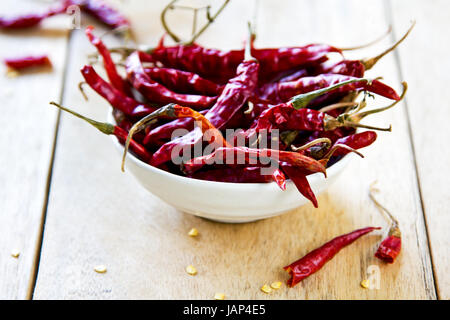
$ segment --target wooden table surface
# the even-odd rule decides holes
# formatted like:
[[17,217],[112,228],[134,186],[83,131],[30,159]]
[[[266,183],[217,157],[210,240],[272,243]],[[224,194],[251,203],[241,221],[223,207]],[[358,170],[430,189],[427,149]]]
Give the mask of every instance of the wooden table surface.
[[[94,52],[81,30],[70,30],[68,17],[56,17],[44,23],[41,28],[27,32],[0,33],[0,58],[35,53],[49,53],[54,65],[52,72],[28,73],[15,78],[0,75],[1,118],[0,122],[0,299],[212,299],[216,292],[224,292],[228,299],[450,299],[449,257],[450,195],[448,186],[450,153],[448,146],[450,111],[450,91],[445,81],[450,65],[447,36],[450,1],[393,0],[364,2],[353,0],[260,0],[256,11],[252,1],[232,0],[219,19],[200,39],[201,44],[225,49],[240,47],[245,37],[247,20],[257,17],[257,45],[263,47],[323,42],[345,47],[365,43],[379,35],[391,24],[394,34],[371,48],[348,53],[353,58],[373,56],[402,35],[413,19],[418,21],[414,31],[395,53],[384,58],[368,75],[382,77],[400,91],[402,79],[409,82],[409,91],[405,100],[398,107],[373,117],[368,123],[382,126],[392,122],[393,133],[381,133],[376,144],[364,151],[365,159],[355,159],[334,185],[318,197],[320,208],[315,210],[310,204],[277,217],[248,224],[221,224],[188,215],[178,211],[144,190],[131,175],[120,172],[120,157],[110,139],[86,124],[48,105],[49,101],[56,100],[96,119],[104,120],[109,106],[89,89],[89,102],[84,101],[77,88],[81,78],[79,70],[87,61],[87,54]],[[278,280],[285,282],[289,276],[280,268],[333,237],[366,225],[387,225],[368,197],[368,187],[376,179],[382,191],[379,198],[399,218],[403,234],[402,254],[394,265],[385,265],[372,256],[383,233],[375,233],[346,248],[320,271],[291,290],[285,286],[269,295],[258,290],[263,284]],[[168,1],[111,1],[131,18],[140,43],[156,44],[162,33],[159,14]],[[0,6],[0,16],[43,9],[49,4],[43,1],[21,0],[2,0]],[[185,11],[170,22],[189,33],[190,19]],[[379,288],[363,290],[360,281],[374,276],[379,280]],[[199,273],[194,277],[186,274],[185,267],[190,264],[195,265]],[[192,238],[186,234],[192,226],[200,231],[200,237]],[[105,265],[108,271],[101,275],[93,270],[96,265]],[[117,44],[118,38],[105,37],[109,45]],[[21,253],[17,259],[10,255],[15,249]],[[83,25],[95,23],[83,17]]]

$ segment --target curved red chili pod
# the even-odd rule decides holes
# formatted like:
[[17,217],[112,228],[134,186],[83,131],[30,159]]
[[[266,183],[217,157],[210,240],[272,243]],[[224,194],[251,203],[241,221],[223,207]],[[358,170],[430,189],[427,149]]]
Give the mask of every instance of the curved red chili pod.
[[[373,131],[363,131],[365,132],[358,133],[341,138],[336,140],[335,144],[339,144],[346,145],[354,149],[360,149],[368,146],[375,142],[377,138],[377,133]],[[342,156],[347,154],[351,151],[344,149],[339,149],[334,152],[333,156]]]
[[318,208],[318,202],[314,193],[311,188],[309,183],[306,177],[306,173],[300,169],[296,168],[291,165],[287,163],[281,163],[281,168],[292,181],[295,185],[299,192],[306,198],[311,201],[315,208]]
[[214,104],[218,97],[212,97],[200,95],[186,94],[179,94],[172,91],[157,82],[152,80],[145,72],[141,59],[141,53],[137,51],[128,57],[126,64],[127,75],[129,80],[135,89],[142,93],[146,98],[153,102],[165,104],[170,103],[176,103],[199,110],[208,108]]
[[96,37],[93,33],[94,27],[92,26],[88,26],[85,31],[86,34],[89,40],[97,49],[101,56],[102,56],[105,70],[112,85],[117,89],[126,94],[130,96],[131,94],[130,88],[128,83],[121,77],[117,71],[116,66],[113,60],[109,51],[100,38]]
[[112,107],[117,109],[125,113],[126,115],[134,117],[141,117],[149,114],[156,110],[156,108],[148,105],[143,104],[127,96],[120,91],[115,88],[104,80],[97,74],[92,66],[85,66],[80,70],[86,82],[89,86],[110,103]]
[[220,94],[223,88],[224,87],[202,77],[197,74],[190,72],[178,70],[179,69],[165,68],[152,67],[150,68],[145,68],[145,73],[154,81],[158,82],[177,93],[192,93],[210,96],[216,96]]
[[359,229],[352,232],[335,238],[309,253],[302,258],[283,268],[292,276],[287,282],[288,287],[292,287],[319,270],[343,248],[349,245],[362,236],[372,231],[382,229],[377,227],[367,227],[365,228]]

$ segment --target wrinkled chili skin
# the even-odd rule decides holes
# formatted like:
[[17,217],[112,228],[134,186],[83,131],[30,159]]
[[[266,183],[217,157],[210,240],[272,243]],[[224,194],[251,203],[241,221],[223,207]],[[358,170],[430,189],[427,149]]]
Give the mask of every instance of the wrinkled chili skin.
[[[311,158],[298,153],[271,149],[256,149],[244,147],[222,147],[216,149],[214,152],[208,155],[194,158],[184,164],[184,172],[189,173],[190,174],[199,170],[209,164],[220,163],[232,167],[241,164],[255,165],[255,160],[259,165],[264,164],[263,161],[270,159],[280,162],[286,162],[297,168],[300,168],[306,172],[311,173],[321,172],[325,174],[325,167],[319,162]],[[228,159],[233,163],[226,163]],[[236,163],[240,160],[242,163]]]
[[[179,45],[171,47],[161,47],[157,48],[150,53],[152,57],[167,67],[179,69],[197,73],[206,78],[215,80],[224,83],[235,75],[237,66],[241,63],[244,58],[244,50],[221,51],[221,50],[205,48],[196,44],[190,45]],[[323,61],[326,54],[332,52],[340,52],[339,49],[327,45],[315,44],[302,47],[257,49],[253,48],[251,51],[252,56],[261,63],[261,78],[265,79],[270,78],[273,74],[318,61]]]
[[389,235],[387,238],[382,241],[380,245],[375,254],[375,258],[376,257],[387,263],[388,263],[392,264],[401,251],[401,238],[394,235]]
[[[341,144],[346,145],[356,150],[366,147],[370,145],[376,141],[377,137],[377,133],[373,131],[366,131],[354,134],[346,136],[336,140],[335,144]],[[350,151],[346,149],[339,149],[334,152],[333,156],[342,156],[348,154]]]
[[128,83],[121,77],[117,71],[116,66],[113,60],[109,51],[100,38],[96,37],[93,33],[94,27],[88,26],[85,31],[86,34],[91,44],[95,46],[102,57],[105,70],[110,81],[113,86],[117,89],[126,94],[130,96],[131,95],[131,91]]
[[145,73],[152,79],[157,82],[158,82],[177,93],[193,93],[201,95],[214,96],[219,95],[224,87],[206,79],[205,79],[194,73],[170,68],[163,68],[153,67],[151,68],[145,68]]
[[184,94],[175,93],[159,83],[151,79],[145,72],[141,59],[142,54],[140,52],[136,51],[127,58],[126,68],[128,79],[135,89],[142,93],[150,101],[163,104],[174,103],[180,104],[198,110],[206,109],[213,105],[217,99],[217,97],[211,97],[202,95]]
[[[286,102],[294,96],[305,93],[328,87],[349,80],[358,79],[355,77],[337,74],[320,74],[320,75],[309,77],[303,77],[297,80],[286,82],[269,83],[259,88],[258,96],[261,98],[274,104]],[[350,91],[365,90],[372,92],[393,100],[397,100],[400,98],[396,92],[388,86],[377,80],[373,80],[369,85],[366,81],[352,83],[339,88],[327,94],[331,95],[335,93],[345,93]]]
[[[204,115],[216,129],[223,129],[226,125],[242,107],[248,99],[252,96],[257,85],[259,68],[259,63],[254,60],[244,61],[237,67],[236,76],[228,81],[214,106]],[[172,150],[177,146],[191,146],[198,142],[200,138],[197,132],[193,131],[188,134],[163,145],[160,149],[155,152],[152,159],[152,165],[158,165],[170,161],[172,154]]]
[[[152,154],[144,147],[140,144],[134,140],[132,139],[130,142],[130,150],[134,152],[139,159],[147,163],[148,163],[151,158]],[[116,136],[120,143],[124,144],[127,139],[128,133],[128,131],[126,131],[122,128],[118,126],[114,126],[114,133],[112,133]]]
[[261,175],[261,167],[244,167],[246,168],[237,167],[233,168],[229,167],[219,168],[196,172],[188,176],[191,178],[203,180],[220,182],[239,183],[267,183],[272,181],[272,177],[269,175]]
[[343,248],[349,245],[362,236],[372,231],[381,228],[371,227],[359,229],[352,232],[335,238],[309,253],[300,259],[289,265],[283,268],[292,276],[287,283],[288,287],[293,287],[301,281],[319,270]]
[[14,58],[10,58],[4,59],[4,64],[10,68],[17,70],[21,70],[34,67],[39,67],[44,66],[51,67],[52,65],[51,61],[47,55],[44,55],[40,56],[31,56]]
[[80,7],[82,11],[90,15],[98,20],[107,26],[113,29],[121,27],[130,27],[130,22],[125,16],[115,9],[108,5],[105,1],[101,0],[65,0],[65,4],[67,7],[71,5],[75,5]]
[[120,91],[116,89],[110,84],[104,80],[97,74],[92,66],[84,66],[81,71],[82,74],[85,80],[90,87],[110,103],[112,107],[117,109],[123,112],[128,116],[134,117],[138,118],[149,114],[156,110],[156,108],[140,103],[133,99],[125,95]]
[[266,130],[269,132],[273,129],[278,129],[281,131],[291,130],[312,131],[324,131],[324,125],[325,113],[318,111],[304,108],[300,109],[295,109],[287,104],[280,104],[264,111],[260,116],[255,127],[256,130]]

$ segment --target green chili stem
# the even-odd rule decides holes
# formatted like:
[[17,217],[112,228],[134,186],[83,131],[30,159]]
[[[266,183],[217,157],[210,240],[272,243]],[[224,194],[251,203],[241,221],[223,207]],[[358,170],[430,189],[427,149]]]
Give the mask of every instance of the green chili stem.
[[415,26],[415,21],[413,21],[412,24],[405,34],[393,45],[375,57],[369,58],[364,59],[361,61],[365,68],[365,70],[369,70],[370,69],[382,58],[387,54],[393,51],[399,44],[403,42]]
[[323,143],[327,144],[327,148],[329,148],[330,147],[332,143],[330,139],[328,138],[318,138],[302,146],[298,147],[291,145],[291,149],[296,152],[300,151],[305,150],[313,146],[318,144]]
[[115,128],[115,126],[111,124],[107,123],[99,122],[92,119],[86,117],[76,112],[62,106],[55,102],[50,102],[50,104],[55,106],[62,110],[63,110],[89,123],[103,133],[109,135],[114,134]]
[[304,108],[314,99],[322,95],[339,88],[346,85],[358,82],[366,82],[370,83],[371,80],[364,78],[359,78],[357,79],[353,79],[349,80],[324,88],[320,89],[310,92],[298,95],[294,97],[290,100],[290,104],[296,109]]

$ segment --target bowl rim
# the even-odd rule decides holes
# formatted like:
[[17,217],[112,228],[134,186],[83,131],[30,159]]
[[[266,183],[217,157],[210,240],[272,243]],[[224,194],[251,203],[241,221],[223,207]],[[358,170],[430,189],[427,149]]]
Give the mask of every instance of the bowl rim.
[[[269,186],[276,185],[276,182],[260,183],[246,183],[224,182],[196,179],[194,178],[186,177],[171,173],[153,166],[139,159],[133,153],[127,152],[126,158],[132,161],[139,167],[152,171],[157,174],[168,177],[168,178],[178,180],[182,183],[192,184],[193,183],[207,185],[211,185],[234,188],[249,188],[257,186]],[[332,177],[347,166],[354,154],[350,153],[342,157],[342,158],[327,169],[327,178]],[[325,178],[322,173],[313,173],[315,174],[308,175],[307,178],[310,184],[321,178]],[[110,135],[111,139],[118,150],[123,154],[124,147],[114,135]],[[108,122],[116,124],[109,107],[108,118]],[[289,178],[286,182],[290,184],[294,184]],[[125,169],[127,166],[125,162]]]

